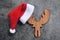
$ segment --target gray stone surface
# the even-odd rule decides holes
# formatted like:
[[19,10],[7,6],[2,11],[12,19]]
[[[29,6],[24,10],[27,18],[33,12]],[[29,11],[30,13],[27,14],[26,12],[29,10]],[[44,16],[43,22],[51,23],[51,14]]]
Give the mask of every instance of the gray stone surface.
[[[0,40],[60,40],[60,0],[7,0],[3,1],[5,0],[0,0]],[[26,2],[34,5],[35,7],[35,9],[34,14],[37,20],[39,20],[39,18],[41,14],[42,12],[43,14],[44,9],[47,8],[50,10],[50,16],[51,14],[49,22],[42,27],[41,29],[41,33],[42,33],[41,37],[38,38],[34,37],[34,30],[31,25],[30,26],[27,22],[25,25],[22,25],[18,23],[16,29],[17,31],[15,35],[13,36],[9,36],[8,32],[9,28],[8,14],[9,11],[18,5],[22,3],[22,2]]]

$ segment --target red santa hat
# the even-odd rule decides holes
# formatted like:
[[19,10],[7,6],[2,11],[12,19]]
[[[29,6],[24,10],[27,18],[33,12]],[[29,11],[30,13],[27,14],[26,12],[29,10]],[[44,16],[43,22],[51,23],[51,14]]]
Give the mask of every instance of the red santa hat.
[[20,20],[24,25],[33,13],[34,9],[34,6],[30,4],[26,3],[22,3],[22,4],[10,11],[8,15],[9,16],[10,24],[10,31],[9,29],[10,33],[15,33],[17,31],[15,30],[18,20]]

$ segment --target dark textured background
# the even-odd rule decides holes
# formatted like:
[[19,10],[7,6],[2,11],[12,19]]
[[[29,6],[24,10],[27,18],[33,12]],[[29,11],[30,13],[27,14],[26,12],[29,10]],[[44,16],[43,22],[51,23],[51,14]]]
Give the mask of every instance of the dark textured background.
[[[0,0],[0,40],[60,40],[60,0]],[[35,7],[34,14],[37,20],[39,20],[39,18],[41,14],[42,12],[43,14],[44,9],[47,8],[50,10],[50,16],[51,14],[49,22],[42,27],[41,29],[41,33],[42,33],[41,37],[38,38],[34,37],[34,30],[31,25],[30,26],[27,22],[25,25],[22,25],[18,23],[16,29],[17,31],[15,35],[13,36],[9,36],[8,32],[9,28],[8,14],[9,11],[18,5],[22,3],[23,2],[27,2],[34,5]]]

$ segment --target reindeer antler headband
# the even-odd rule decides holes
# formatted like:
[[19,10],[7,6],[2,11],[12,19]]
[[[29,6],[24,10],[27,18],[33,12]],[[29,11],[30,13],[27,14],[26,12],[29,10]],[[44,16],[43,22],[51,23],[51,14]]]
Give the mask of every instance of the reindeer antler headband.
[[36,21],[35,17],[32,15],[28,21],[28,23],[33,25],[34,28],[35,26],[35,35],[36,37],[40,37],[41,34],[40,29],[41,28],[43,24],[47,23],[50,17],[50,13],[48,9],[45,9],[43,15],[42,13],[41,17],[39,21]]

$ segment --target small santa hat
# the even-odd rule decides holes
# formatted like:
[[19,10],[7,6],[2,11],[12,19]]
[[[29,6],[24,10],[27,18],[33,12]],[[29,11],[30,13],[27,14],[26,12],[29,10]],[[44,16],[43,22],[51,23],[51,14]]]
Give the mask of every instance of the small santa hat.
[[10,33],[15,33],[16,32],[15,28],[17,24],[18,20],[20,20],[24,25],[33,13],[34,9],[34,6],[30,4],[26,3],[22,3],[22,4],[10,11],[8,15],[9,16],[10,24],[10,31],[9,29]]

